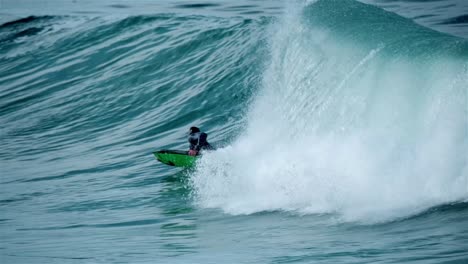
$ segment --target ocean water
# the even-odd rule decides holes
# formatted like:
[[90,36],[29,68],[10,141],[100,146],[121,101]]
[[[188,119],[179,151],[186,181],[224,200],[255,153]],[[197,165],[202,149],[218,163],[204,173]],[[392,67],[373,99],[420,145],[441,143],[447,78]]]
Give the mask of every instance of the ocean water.
[[[0,0],[0,263],[468,263],[468,6],[466,1],[319,0],[315,1],[148,1],[57,1]],[[194,169],[185,170],[160,164],[151,154],[157,149],[188,149],[187,130],[194,125],[201,127],[218,150],[202,155]]]

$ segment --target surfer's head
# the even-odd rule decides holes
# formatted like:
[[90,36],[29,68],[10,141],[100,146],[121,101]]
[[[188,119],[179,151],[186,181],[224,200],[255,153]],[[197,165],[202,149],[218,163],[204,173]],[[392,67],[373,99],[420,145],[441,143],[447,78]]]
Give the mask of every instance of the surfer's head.
[[200,129],[197,127],[191,127],[189,131],[190,134],[200,132]]

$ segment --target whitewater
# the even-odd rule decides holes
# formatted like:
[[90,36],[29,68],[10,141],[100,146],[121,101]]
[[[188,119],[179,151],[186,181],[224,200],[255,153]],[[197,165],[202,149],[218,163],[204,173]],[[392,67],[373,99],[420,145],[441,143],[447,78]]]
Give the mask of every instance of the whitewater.
[[[440,38],[438,43],[418,43],[419,34],[434,34],[424,29],[405,32],[400,29],[397,37],[392,24],[375,29],[373,25],[364,25],[375,16],[384,16],[403,24],[408,22],[396,16],[379,14],[380,10],[368,8],[370,15],[357,13],[363,23],[355,22],[355,17],[338,21],[319,16],[323,9],[332,9],[336,3],[323,1],[307,9],[286,14],[273,33],[270,60],[263,76],[261,87],[246,117],[247,123],[244,131],[232,145],[207,156],[194,178],[197,193],[202,205],[220,207],[231,213],[247,213],[272,210],[297,211],[303,213],[340,213],[348,220],[387,220],[393,217],[405,217],[436,205],[467,199],[468,175],[467,159],[468,147],[467,104],[468,62],[457,49],[466,49],[466,43]],[[356,29],[363,30],[364,36],[357,35],[345,40],[322,28],[326,26],[337,31],[351,32]],[[413,37],[413,43],[409,44],[405,39]]]
[[[53,0],[38,2],[0,0],[0,243],[0,263],[468,263],[468,42],[467,3],[456,0],[443,2],[323,0],[311,1],[173,2],[73,1],[69,3]],[[174,168],[157,162],[151,153],[159,149],[188,149],[187,130],[195,125],[207,132],[216,151],[204,153],[193,169]]]

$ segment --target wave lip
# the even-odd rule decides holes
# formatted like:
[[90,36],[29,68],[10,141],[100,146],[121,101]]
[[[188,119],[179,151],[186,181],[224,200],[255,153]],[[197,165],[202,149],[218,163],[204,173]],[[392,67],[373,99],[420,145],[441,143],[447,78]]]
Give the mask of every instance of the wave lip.
[[360,0],[360,1],[381,7],[391,12],[394,12],[404,17],[406,17],[424,26],[446,33],[468,39],[468,21],[466,15],[468,12],[468,2],[455,0],[441,1],[421,1],[403,0],[405,1],[389,0],[384,1],[376,0]]

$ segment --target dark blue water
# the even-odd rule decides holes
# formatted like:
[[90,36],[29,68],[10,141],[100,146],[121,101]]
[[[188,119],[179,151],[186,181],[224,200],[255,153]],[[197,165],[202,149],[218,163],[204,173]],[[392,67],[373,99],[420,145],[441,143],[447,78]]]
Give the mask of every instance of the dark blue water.
[[[205,2],[173,1],[20,1],[0,0],[0,263],[468,263],[468,41],[467,4],[463,1],[350,1],[326,0],[284,3],[279,1]],[[200,126],[219,149],[202,157],[194,170],[177,169],[157,162],[151,154],[156,149],[188,149],[187,130],[192,125]]]

